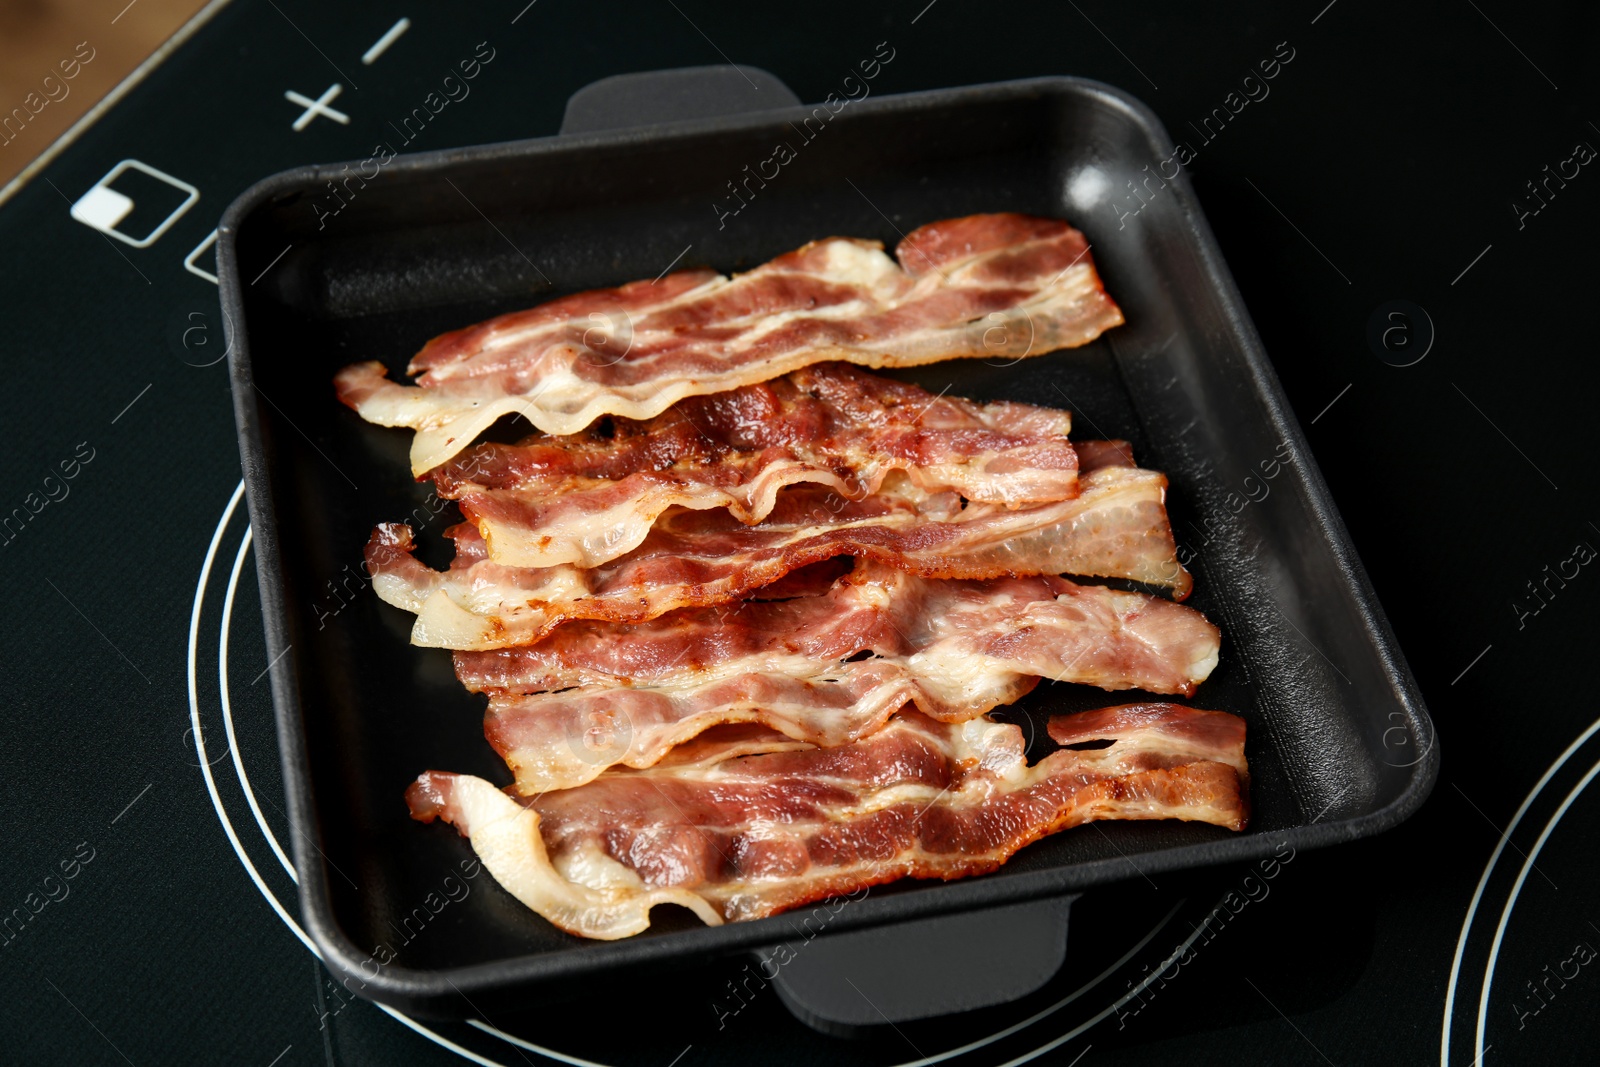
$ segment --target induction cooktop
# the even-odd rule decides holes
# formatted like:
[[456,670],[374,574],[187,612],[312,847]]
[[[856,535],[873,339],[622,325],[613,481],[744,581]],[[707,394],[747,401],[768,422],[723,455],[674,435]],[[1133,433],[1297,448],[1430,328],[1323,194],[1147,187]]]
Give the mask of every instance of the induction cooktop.
[[[19,1062],[708,1064],[749,1062],[898,1064],[1133,1063],[1582,1063],[1600,1032],[1590,989],[1600,933],[1589,832],[1599,821],[1600,728],[1571,660],[1596,634],[1587,616],[1600,525],[1584,417],[1597,383],[1582,310],[1594,275],[1582,257],[1600,207],[1587,164],[1600,144],[1596,15],[1558,6],[1451,5],[1400,12],[1372,3],[1251,4],[1223,17],[1175,5],[894,3],[860,10],[677,3],[608,8],[519,0],[464,12],[389,4],[237,3],[209,8],[111,100],[4,193],[0,208],[7,386],[0,395],[9,448],[1,475],[7,699],[0,790],[10,812],[0,964],[12,1006],[0,1028]],[[1063,967],[1032,994],[973,1012],[827,1035],[799,1022],[757,961],[740,959],[581,1001],[537,1003],[463,1023],[417,1019],[353,998],[324,971],[299,925],[258,595],[227,384],[213,245],[219,212],[255,179],[292,166],[553,134],[578,89],[614,73],[731,63],[770,69],[804,101],[819,101],[883,42],[895,54],[875,84],[892,93],[1058,73],[1121,84],[1155,108],[1173,137],[1437,724],[1437,735],[1392,737],[1397,762],[1437,749],[1443,769],[1431,799],[1406,825],[1373,840],[1236,868],[1130,877],[1074,901]],[[443,83],[464,61],[479,64],[467,95]],[[41,153],[24,126],[5,150]]]

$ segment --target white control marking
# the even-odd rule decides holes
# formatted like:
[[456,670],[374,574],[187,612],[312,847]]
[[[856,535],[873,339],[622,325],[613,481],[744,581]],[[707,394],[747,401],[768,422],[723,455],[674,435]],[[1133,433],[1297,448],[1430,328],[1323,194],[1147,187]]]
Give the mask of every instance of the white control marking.
[[292,124],[292,128],[297,132],[301,131],[318,116],[324,116],[341,124],[348,125],[349,121],[348,115],[327,105],[342,93],[342,85],[336,82],[314,101],[293,90],[285,91],[285,99],[306,109]]
[[362,63],[369,66],[379,58],[392,44],[410,28],[409,18],[402,17],[371,46],[361,57]]

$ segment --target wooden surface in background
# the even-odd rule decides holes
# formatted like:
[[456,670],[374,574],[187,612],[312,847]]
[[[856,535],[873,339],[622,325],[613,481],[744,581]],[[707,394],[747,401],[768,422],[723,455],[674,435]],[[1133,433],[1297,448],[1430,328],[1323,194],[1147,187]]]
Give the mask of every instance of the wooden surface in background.
[[115,86],[205,4],[203,0],[91,0],[0,0],[0,185],[11,179]]

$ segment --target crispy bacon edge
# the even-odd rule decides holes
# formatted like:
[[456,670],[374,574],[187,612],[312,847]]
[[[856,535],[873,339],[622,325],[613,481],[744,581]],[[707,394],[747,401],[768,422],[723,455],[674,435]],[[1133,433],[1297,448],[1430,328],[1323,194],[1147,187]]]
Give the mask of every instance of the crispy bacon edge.
[[418,477],[450,459],[503,415],[521,414],[547,433],[574,434],[604,414],[650,419],[685,396],[707,394],[770,379],[819,361],[840,360],[872,367],[908,367],[954,358],[1020,358],[1085,344],[1125,320],[1101,282],[1083,235],[1062,221],[999,212],[929,223],[904,238],[891,261],[878,243],[837,237],[809,244],[732,280],[700,270],[572,296],[435,338],[414,360],[412,369],[426,371],[415,387],[388,381],[385,366],[372,360],[347,366],[334,378],[338,398],[371,423],[413,428],[412,467]]
[[[1050,733],[1072,744],[1111,739],[1109,748],[1061,748],[1028,768],[1018,727],[982,721],[951,727],[909,713],[855,746],[808,750],[788,741],[765,753],[744,734],[723,756],[705,747],[679,761],[643,772],[613,772],[589,785],[521,803],[481,778],[429,770],[405,794],[413,818],[427,823],[441,817],[465,837],[498,883],[530,909],[569,934],[610,941],[648,929],[651,909],[662,902],[683,905],[708,924],[757,918],[904,877],[953,879],[992,872],[1028,843],[1091,821],[1182,818],[1241,832],[1249,820],[1243,720],[1227,714],[1157,703],[1110,708],[1055,719]],[[807,816],[709,827],[681,811],[688,798],[701,798],[715,810],[735,794]],[[605,798],[619,787],[624,803],[613,806]]]
[[[454,527],[458,557],[447,571],[434,571],[415,558],[412,531],[405,525],[380,524],[367,545],[365,559],[376,592],[386,602],[416,614],[411,641],[426,648],[487,649],[536,642],[564,622],[582,618],[637,623],[679,608],[728,603],[750,596],[794,570],[840,555],[871,559],[929,578],[985,578],[1047,574],[1123,578],[1170,588],[1177,600],[1185,599],[1193,581],[1180,563],[1164,505],[1166,478],[1153,471],[1109,465],[1080,478],[1080,494],[1071,500],[1011,510],[982,504],[951,512],[950,501],[913,494],[894,499],[884,494],[830,510],[802,487],[790,490],[794,516],[749,528],[715,513],[677,512],[673,522],[660,522],[642,547],[600,568],[510,568],[491,562],[472,526]],[[707,524],[721,522],[713,532],[727,548],[708,553]]]
[[1189,696],[1217,664],[1221,633],[1197,610],[1154,596],[1042,577],[935,582],[866,561],[820,595],[779,602],[747,602],[732,608],[684,609],[642,624],[568,623],[537,644],[455,655],[457,675],[469,690],[489,693],[484,735],[516,774],[516,790],[525,795],[581,785],[611,766],[650,767],[677,745],[715,726],[754,721],[798,740],[826,747],[852,743],[878,729],[907,702],[940,722],[968,721],[1024,697],[1042,678],[1119,689]]
[[956,491],[969,500],[1012,507],[1068,499],[1077,493],[1078,462],[1067,411],[1013,402],[980,403],[940,394],[836,362],[809,367],[777,379],[703,397],[687,397],[652,420],[614,418],[576,435],[533,435],[516,444],[481,443],[431,472],[439,497],[458,501],[467,520],[477,527],[494,562],[512,566],[600,565],[637,547],[668,508],[726,509],[743,524],[767,518],[785,486],[818,484],[853,500],[873,494],[896,472],[927,492]]

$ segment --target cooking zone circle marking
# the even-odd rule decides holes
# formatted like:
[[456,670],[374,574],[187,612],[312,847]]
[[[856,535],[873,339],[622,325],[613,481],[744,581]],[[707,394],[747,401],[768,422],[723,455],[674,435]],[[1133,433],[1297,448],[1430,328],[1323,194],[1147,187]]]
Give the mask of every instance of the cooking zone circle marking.
[[[267,886],[241,843],[223,803],[208,759],[201,722],[197,678],[199,626],[206,588],[222,539],[243,495],[244,487],[242,481],[233,492],[212,536],[198,580],[192,608],[188,642],[187,675],[192,730],[201,771],[214,809],[236,855],[262,895],[284,923],[316,958],[321,959],[320,952]],[[376,1004],[378,1008],[421,1035],[483,1067],[506,1067],[496,1061],[484,1058],[452,1042],[412,1019],[382,1004]],[[283,853],[263,822],[261,827],[279,856]],[[586,1067],[594,1067],[554,1054],[552,1058]],[[234,583],[230,582],[228,600],[231,604]],[[232,577],[237,578],[240,569],[236,566]],[[226,679],[224,675],[221,679],[226,692]],[[225,617],[223,634],[228,633]],[[289,865],[291,878],[295,874]]]
[[1581,794],[1600,772],[1600,762],[1597,762],[1568,794],[1547,823],[1523,863],[1497,924],[1482,987],[1478,1010],[1475,1044],[1475,1062],[1481,1062],[1486,1051],[1484,1041],[1492,983],[1501,945],[1513,911],[1529,873],[1533,868],[1536,860],[1558,824]]
[[[1600,730],[1600,720],[1596,720],[1563,751],[1534,785],[1500,835],[1474,891],[1458,939],[1447,985],[1441,1032],[1440,1067],[1450,1067],[1451,1032],[1454,1019],[1456,994],[1463,962],[1475,917],[1503,852],[1534,803],[1556,775]],[[1504,931],[1532,861],[1573,802],[1595,776],[1598,764],[1576,786],[1551,817],[1516,882],[1503,909],[1490,956],[1486,965],[1475,1028],[1475,1063],[1481,1062],[1485,1052],[1486,1014],[1493,971]]]

